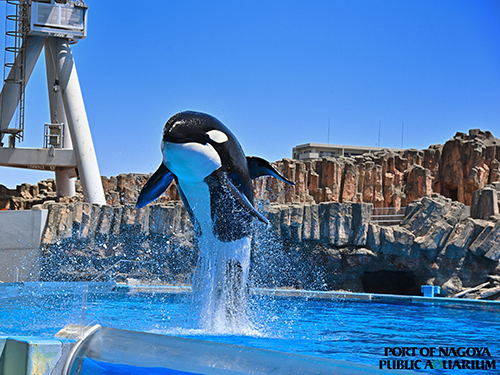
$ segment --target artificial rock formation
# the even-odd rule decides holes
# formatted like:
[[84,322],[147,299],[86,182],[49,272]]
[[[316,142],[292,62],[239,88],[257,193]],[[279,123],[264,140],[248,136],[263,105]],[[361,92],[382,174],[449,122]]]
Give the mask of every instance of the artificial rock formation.
[[[435,194],[415,200],[407,208],[405,217],[400,225],[381,226],[370,221],[371,204],[325,202],[318,204],[294,204],[264,205],[260,207],[272,224],[268,227],[256,221],[251,264],[251,282],[253,286],[268,287],[286,287],[327,290],[341,290],[404,294],[420,294],[420,286],[426,284],[441,285],[443,294],[450,296],[485,283],[490,276],[500,275],[500,215],[485,216],[488,209],[478,211],[481,218],[466,217],[464,204]],[[171,282],[188,283],[197,257],[197,245],[189,218],[182,204],[171,202],[137,209],[130,205],[100,206],[78,202],[67,204],[47,203],[41,206],[49,209],[48,223],[42,241],[44,280],[102,280],[110,276],[118,279],[132,276]],[[488,289],[485,299],[499,296]],[[497,186],[486,186],[483,191]]]
[[[24,183],[17,186],[15,190],[9,189],[0,184],[0,209],[9,210],[18,210],[31,209],[33,206],[45,203],[63,203],[84,202],[83,190],[78,179],[75,184],[76,195],[71,197],[57,197],[55,179],[48,179],[39,182],[35,185]],[[105,193],[106,201],[106,205],[129,204],[134,204],[142,188],[150,176],[147,174],[132,174],[121,174],[117,176],[108,177],[102,176],[101,179]],[[179,201],[180,198],[173,183],[172,185],[155,203],[165,203],[174,200]]]
[[136,272],[151,279],[156,278],[162,281],[175,282],[185,282],[191,273],[197,256],[194,246],[192,225],[182,203],[159,204],[141,209],[137,209],[131,205],[100,206],[87,203],[78,202],[69,204],[61,203],[46,203],[34,209],[48,209],[49,213],[45,230],[41,240],[42,258],[42,279],[49,281],[102,281],[106,276],[106,269],[110,267],[112,272],[120,270],[127,274]]
[[[52,178],[49,180],[40,181],[37,185],[32,185],[25,183],[17,186],[15,190],[9,189],[2,185],[0,185],[0,210],[21,210],[30,209],[34,206],[42,203],[46,201],[55,201],[57,198],[55,182]],[[68,197],[68,199],[77,200],[77,197]]]
[[[453,295],[486,283],[487,277],[499,275],[500,245],[500,141],[487,132],[472,129],[468,135],[459,133],[443,146],[435,145],[426,150],[407,150],[399,154],[387,151],[350,158],[326,158],[302,162],[286,159],[275,164],[285,176],[297,183],[293,187],[272,178],[259,178],[253,182],[259,208],[269,219],[271,225],[268,229],[257,222],[252,255],[251,279],[254,286],[279,286],[318,289],[420,294],[420,284],[441,285],[444,295]],[[111,274],[118,278],[136,274],[169,282],[188,282],[197,256],[197,247],[189,220],[173,184],[154,204],[139,210],[133,207],[140,190],[150,176],[143,174],[124,174],[102,179],[108,205],[102,207],[84,203],[78,181],[76,197],[56,198],[54,180],[42,181],[36,185],[22,184],[13,191],[0,186],[0,209],[26,209],[49,208],[48,224],[42,239],[44,280],[100,280]],[[370,221],[370,214],[372,207],[406,207],[406,216],[399,226],[382,226]],[[496,298],[489,289],[484,295]],[[465,205],[471,205],[469,218]]]
[[490,132],[473,129],[468,134],[458,133],[443,145],[433,145],[425,150],[410,149],[397,153],[387,150],[355,157],[325,158],[307,161],[284,159],[276,164],[286,177],[296,182],[295,187],[285,186],[282,182],[269,179],[256,180],[255,186],[257,195],[276,203],[364,202],[371,203],[376,207],[405,207],[416,199],[436,193],[471,206],[473,192],[489,184],[500,181],[500,140],[494,137]]
[[[289,203],[358,202],[370,203],[377,207],[405,207],[416,199],[436,193],[471,206],[474,192],[488,184],[500,181],[500,140],[494,137],[490,132],[473,129],[468,134],[458,133],[443,145],[433,145],[425,150],[410,149],[397,153],[387,150],[355,157],[325,158],[307,161],[284,159],[275,163],[276,167],[296,185],[290,186],[273,178],[261,178],[254,180],[254,190],[258,199],[278,204]],[[77,180],[77,195],[73,197],[56,198],[54,180],[47,180],[32,186],[28,184],[19,185],[16,190],[10,190],[0,185],[0,209],[29,209],[34,205],[49,201],[69,202],[83,201],[83,193]],[[101,177],[108,205],[135,203],[140,190],[150,176],[146,174],[121,174],[115,177]],[[155,203],[162,203],[180,199],[173,184]]]
[[[266,277],[261,275],[261,280],[280,280],[277,286],[308,287],[340,290],[419,295],[421,285],[429,284],[442,286],[443,295],[449,296],[484,282],[489,275],[497,275],[500,271],[500,216],[491,216],[487,220],[464,217],[465,205],[436,194],[430,197],[419,198],[407,207],[405,218],[400,225],[382,226],[370,222],[369,205],[358,203],[324,203],[308,206],[280,205],[273,208],[274,212],[270,218],[281,242],[282,250],[295,271],[287,279],[279,266],[265,267]],[[316,226],[306,213],[306,206],[313,212],[317,210],[320,224]],[[308,235],[310,228],[317,228],[314,236]]]

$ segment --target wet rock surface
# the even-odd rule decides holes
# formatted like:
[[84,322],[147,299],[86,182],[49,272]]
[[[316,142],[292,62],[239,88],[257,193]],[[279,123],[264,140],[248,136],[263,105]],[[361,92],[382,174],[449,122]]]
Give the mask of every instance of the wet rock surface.
[[[285,287],[326,290],[340,290],[420,295],[420,286],[429,284],[442,286],[442,295],[452,297],[463,291],[488,282],[478,293],[464,293],[463,298],[499,298],[500,293],[493,292],[491,277],[500,274],[500,216],[491,216],[486,219],[464,217],[465,205],[436,194],[429,197],[419,198],[407,207],[405,217],[399,225],[383,226],[370,222],[372,205],[366,203],[336,202],[313,204],[260,204],[260,209],[271,222],[269,227],[255,221],[255,236],[252,250],[251,285],[261,287]],[[118,280],[130,277],[169,282],[188,283],[194,269],[198,251],[191,223],[181,202],[173,202],[151,205],[139,210],[130,205],[99,206],[77,202],[68,204],[49,203],[36,207],[49,209],[48,223],[42,239],[43,280],[104,280],[110,277]]]
[[78,202],[68,204],[62,203],[48,203],[35,207],[48,209],[48,219],[41,243],[42,257],[42,280],[51,281],[102,281],[112,277],[122,280],[128,277],[135,277],[168,282],[188,283],[197,255],[191,222],[185,209],[181,202],[154,205],[139,210],[131,205],[101,206]]

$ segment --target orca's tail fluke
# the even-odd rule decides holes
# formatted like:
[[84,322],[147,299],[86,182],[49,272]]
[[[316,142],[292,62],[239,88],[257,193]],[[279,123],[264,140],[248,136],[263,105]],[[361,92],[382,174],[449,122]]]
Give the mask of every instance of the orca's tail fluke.
[[136,208],[141,208],[145,206],[151,202],[159,197],[169,186],[173,180],[174,176],[166,166],[162,163],[154,174],[150,178],[144,186],[140,193],[136,203]]
[[295,185],[295,183],[289,180],[267,161],[264,159],[257,157],[251,157],[247,156],[246,158],[251,177],[253,179],[262,176],[266,176],[266,175],[275,177],[291,185]]

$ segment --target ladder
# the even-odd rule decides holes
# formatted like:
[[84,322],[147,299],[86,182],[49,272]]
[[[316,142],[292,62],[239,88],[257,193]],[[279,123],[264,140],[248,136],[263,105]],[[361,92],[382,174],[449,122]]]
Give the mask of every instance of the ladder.
[[24,140],[25,97],[26,75],[26,48],[24,42],[26,38],[28,30],[28,4],[31,0],[6,0],[5,46],[3,79],[5,83],[16,84],[20,86],[20,93],[17,124],[2,131],[9,134],[9,147],[15,147],[15,141],[20,142]]

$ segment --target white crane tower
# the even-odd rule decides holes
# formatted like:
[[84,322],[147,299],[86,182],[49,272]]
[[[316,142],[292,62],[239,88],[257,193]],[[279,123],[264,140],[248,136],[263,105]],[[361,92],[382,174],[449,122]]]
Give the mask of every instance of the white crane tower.
[[[70,44],[86,37],[87,5],[82,1],[54,0],[7,0],[7,5],[15,8],[11,14],[7,14],[6,27],[5,67],[9,70],[0,94],[0,166],[54,171],[58,196],[70,196],[75,194],[74,176],[80,177],[86,201],[102,205],[106,203],[86,112]],[[44,125],[44,148],[17,148],[15,143],[23,140],[24,124],[25,88],[41,52],[44,47],[50,110],[50,122]]]

